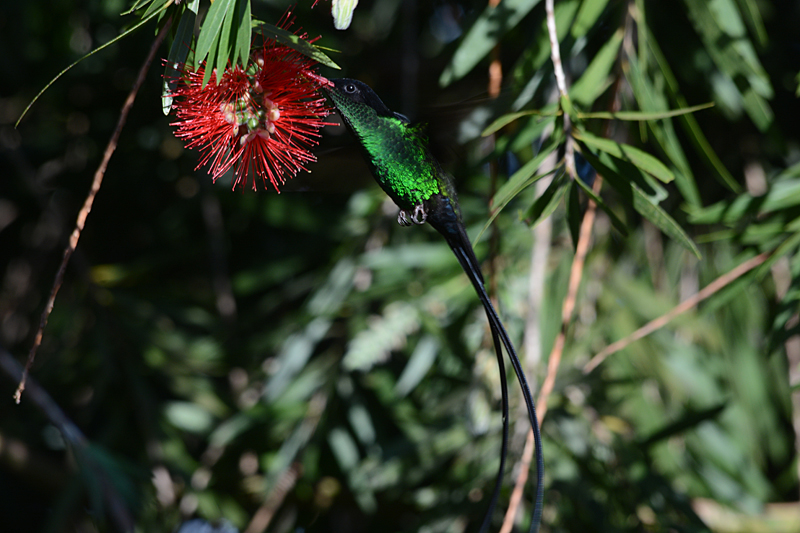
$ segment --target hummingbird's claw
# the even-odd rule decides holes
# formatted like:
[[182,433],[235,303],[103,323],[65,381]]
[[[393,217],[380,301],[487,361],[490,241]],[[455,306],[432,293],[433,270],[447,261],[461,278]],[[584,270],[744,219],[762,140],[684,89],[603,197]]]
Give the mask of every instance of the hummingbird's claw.
[[413,215],[404,210],[400,210],[397,219],[399,225],[407,227],[413,224],[420,225],[425,224],[427,219],[427,212],[423,204],[419,204],[414,207]]
[[412,214],[411,219],[416,225],[421,225],[425,223],[427,219],[427,212],[423,204],[419,204],[415,206],[413,216]]
[[398,214],[397,221],[399,225],[406,227],[411,226],[412,222],[409,218],[407,211],[401,210]]

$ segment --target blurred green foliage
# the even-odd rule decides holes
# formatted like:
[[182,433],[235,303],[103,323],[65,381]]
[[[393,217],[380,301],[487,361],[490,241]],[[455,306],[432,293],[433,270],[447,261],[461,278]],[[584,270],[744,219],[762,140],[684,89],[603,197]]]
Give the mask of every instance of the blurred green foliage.
[[[498,376],[478,299],[446,246],[428,232],[397,227],[394,207],[373,184],[357,150],[342,128],[327,127],[311,174],[298,175],[281,193],[233,194],[224,179],[214,185],[173,135],[160,103],[163,67],[153,66],[129,118],[55,305],[33,375],[92,443],[85,452],[104,471],[143,532],[171,531],[188,518],[226,519],[242,531],[266,511],[276,511],[267,531],[474,531],[484,511],[499,458],[500,432]],[[547,473],[543,531],[797,531],[797,403],[791,404],[792,338],[798,334],[800,207],[797,126],[797,3],[777,0],[653,1],[559,0],[555,14],[582,153],[607,181],[573,321],[543,432]],[[555,116],[554,82],[542,2],[504,0],[494,12],[478,1],[361,0],[348,32],[335,31],[326,4],[299,3],[296,23],[330,49],[344,75],[368,82],[390,107],[429,124],[432,142],[455,176],[468,230],[474,236],[496,215],[476,248],[496,293],[507,329],[521,348],[527,309],[533,227],[549,214],[553,225],[540,320],[542,352],[548,354],[558,329],[574,247],[571,230],[582,216],[587,193],[558,170],[543,195],[530,186],[542,179],[541,154],[560,154],[563,120]],[[12,126],[30,99],[60,70],[137,21],[121,0],[5,2],[0,14],[0,344],[21,360],[28,351],[64,246],[124,99],[153,38],[153,24],[82,62],[49,89],[17,129]],[[113,531],[97,473],[76,457],[54,426],[28,401],[12,405],[13,380],[2,379],[0,409],[0,512],[4,531]],[[720,275],[759,252],[774,252],[770,260],[664,328],[618,352],[587,376],[580,370],[593,354],[669,310]],[[603,119],[579,118],[578,112],[608,111],[615,96],[623,108],[661,118],[614,122],[606,145]],[[487,66],[496,56],[506,76],[499,98],[486,98]],[[254,16],[276,23],[287,5],[277,0],[252,2]],[[521,455],[524,416],[513,416],[512,458]],[[673,117],[666,112],[711,101],[715,108]],[[529,370],[534,384],[544,377],[546,361]],[[519,530],[528,525],[530,506],[525,502]],[[511,490],[510,474],[500,501],[504,509]],[[504,116],[490,138],[480,133]],[[198,21],[210,7],[201,1]]]

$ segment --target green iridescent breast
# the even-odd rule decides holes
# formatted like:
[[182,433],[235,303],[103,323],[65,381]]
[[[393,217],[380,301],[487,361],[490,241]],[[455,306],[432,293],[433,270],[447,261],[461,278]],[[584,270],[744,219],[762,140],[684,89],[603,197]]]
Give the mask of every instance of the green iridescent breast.
[[408,209],[429,199],[434,195],[442,193],[438,177],[440,171],[437,164],[427,149],[427,140],[418,129],[395,117],[381,117],[370,107],[354,103],[336,103],[350,127],[360,140],[376,180],[389,196],[403,209]]

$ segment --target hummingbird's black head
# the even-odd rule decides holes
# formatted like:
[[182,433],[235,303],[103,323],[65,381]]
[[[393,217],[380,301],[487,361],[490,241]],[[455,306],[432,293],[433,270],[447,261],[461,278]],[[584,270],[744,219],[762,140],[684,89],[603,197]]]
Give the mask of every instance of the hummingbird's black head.
[[373,109],[379,116],[388,117],[396,117],[397,115],[389,109],[369,86],[362,82],[357,80],[346,78],[339,78],[330,80],[333,84],[333,89],[329,88],[325,89],[330,95],[337,108],[341,107],[340,102],[343,100],[348,100],[352,102],[365,105]]

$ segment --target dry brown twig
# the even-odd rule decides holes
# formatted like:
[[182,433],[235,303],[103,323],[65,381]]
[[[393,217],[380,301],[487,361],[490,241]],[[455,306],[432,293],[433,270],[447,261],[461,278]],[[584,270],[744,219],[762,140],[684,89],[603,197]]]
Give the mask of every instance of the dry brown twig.
[[171,24],[171,20],[167,20],[155,39],[145,60],[139,72],[136,80],[122,107],[117,124],[104,152],[103,157],[95,173],[91,187],[82,207],[78,214],[75,226],[70,237],[59,268],[56,274],[50,294],[40,319],[40,323],[26,362],[23,372],[14,396],[15,403],[20,404],[22,394],[25,389],[27,377],[43,338],[43,334],[50,315],[53,309],[56,296],[62,284],[68,263],[76,248],[95,198],[102,184],[108,163],[117,146],[120,135],[139,90],[143,83],[158,48],[165,37]]
[[583,368],[583,373],[589,373],[602,363],[609,356],[623,349],[632,343],[659,329],[681,314],[691,309],[740,277],[763,263],[769,258],[771,252],[764,252],[742,263],[728,272],[720,276],[696,293],[679,304],[663,315],[649,322],[626,337],[613,343],[594,356]]
[[[554,385],[564,343],[566,326],[569,322],[577,295],[586,254],[588,250],[596,208],[595,202],[590,200],[582,222],[575,256],[571,270],[568,293],[562,309],[562,327],[549,358],[547,374],[537,399],[538,419],[540,427],[547,410],[547,401]],[[512,528],[527,480],[534,451],[534,441],[532,428],[528,432],[519,471],[500,533],[509,533]],[[554,0],[546,0],[545,5],[548,31],[551,47],[551,59],[553,63],[557,85],[560,97],[568,100],[566,78],[561,60],[554,10]],[[570,178],[576,180],[577,176],[574,160],[574,142],[570,134],[571,126],[568,114],[563,115],[566,139],[565,146],[565,167]],[[594,183],[595,193],[599,192],[603,180],[598,176]]]

